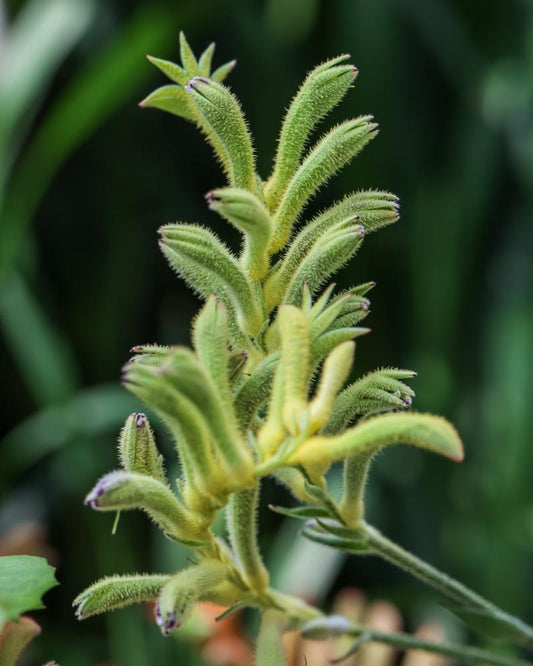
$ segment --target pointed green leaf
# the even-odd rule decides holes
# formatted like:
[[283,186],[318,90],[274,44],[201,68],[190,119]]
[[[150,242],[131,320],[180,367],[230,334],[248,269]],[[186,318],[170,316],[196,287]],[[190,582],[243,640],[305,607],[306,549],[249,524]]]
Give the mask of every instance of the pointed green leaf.
[[217,68],[211,75],[210,78],[214,81],[220,83],[224,81],[228,75],[234,68],[237,63],[237,60],[232,60]]
[[211,65],[213,56],[215,49],[215,44],[213,41],[205,50],[202,54],[200,58],[198,63],[199,67],[199,75],[205,77],[209,77],[211,72]]
[[290,508],[272,505],[269,505],[269,508],[276,513],[293,518],[304,520],[321,517],[324,518],[329,518],[330,516],[329,512],[321,506],[302,506]]
[[179,35],[180,51],[180,55],[183,67],[187,73],[189,78],[196,76],[200,73],[198,64],[193,52],[187,41],[187,40],[183,31],[181,31]]
[[193,115],[189,106],[189,100],[183,88],[176,85],[167,85],[157,89],[140,102],[138,106],[145,107],[156,108],[184,118],[189,120],[193,119]]
[[176,83],[182,86],[186,85],[190,77],[187,74],[182,67],[170,61],[161,59],[148,55],[147,58],[150,62],[163,72],[166,76]]

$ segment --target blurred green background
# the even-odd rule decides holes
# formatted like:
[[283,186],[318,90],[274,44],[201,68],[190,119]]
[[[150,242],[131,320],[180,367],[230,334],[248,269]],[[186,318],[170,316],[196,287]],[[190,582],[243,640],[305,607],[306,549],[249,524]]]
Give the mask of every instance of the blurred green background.
[[[141,515],[123,515],[116,536],[110,536],[112,518],[89,512],[81,502],[97,476],[114,467],[117,429],[137,403],[119,387],[120,370],[132,345],[145,342],[188,343],[190,321],[199,304],[171,272],[158,252],[156,228],[177,219],[214,225],[230,244],[237,240],[204,205],[203,193],[223,183],[221,173],[196,129],[176,117],[138,108],[136,103],[165,80],[144,58],[146,53],[173,60],[178,58],[178,30],[184,29],[196,53],[212,40],[217,42],[216,65],[235,57],[239,64],[227,81],[242,101],[255,139],[261,175],[267,177],[282,114],[307,70],[325,58],[348,51],[361,72],[354,89],[322,129],[343,117],[372,112],[382,127],[379,138],[317,198],[317,208],[354,189],[372,187],[393,190],[402,200],[401,222],[368,238],[360,254],[338,279],[340,286],[376,279],[368,323],[373,333],[357,343],[356,374],[385,364],[417,369],[415,408],[443,414],[457,424],[466,445],[466,459],[461,467],[407,448],[390,449],[376,462],[369,491],[371,519],[392,537],[509,610],[532,622],[533,546],[533,409],[533,3],[529,0],[483,3],[466,0],[264,0],[260,1],[8,0],[0,9],[0,354],[4,389],[2,407],[0,544],[6,552],[20,537],[20,525],[37,524],[24,548],[38,550],[43,537],[62,585],[47,596],[48,610],[35,615],[45,630],[28,655],[30,665],[54,658],[61,664],[134,666],[201,662],[178,640],[164,639],[137,608],[78,624],[69,605],[77,592],[103,574],[171,570],[183,564],[186,554],[168,543]],[[425,615],[437,613],[456,635],[463,630],[424,588],[379,561],[330,558],[325,550],[303,551],[295,528],[265,510],[261,517],[264,549],[280,585],[294,585],[294,561],[304,557],[323,575],[314,595],[327,599],[344,586],[359,586],[371,597],[388,597],[399,605],[410,629]],[[266,485],[265,500],[285,501],[278,488]]]

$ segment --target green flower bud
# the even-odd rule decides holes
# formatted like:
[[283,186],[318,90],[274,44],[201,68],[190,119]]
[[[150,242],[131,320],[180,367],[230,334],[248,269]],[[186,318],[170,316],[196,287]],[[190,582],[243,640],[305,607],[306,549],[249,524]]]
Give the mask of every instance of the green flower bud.
[[167,575],[129,575],[127,576],[113,576],[102,579],[96,582],[77,596],[73,603],[76,608],[76,617],[81,620],[91,616],[125,607],[132,604],[151,601],[155,601],[164,585],[172,578]]
[[211,231],[195,225],[176,224],[164,226],[160,231],[162,237],[161,246],[162,250],[170,264],[205,299],[215,292],[226,305],[229,313],[236,313],[240,328],[251,335],[257,334],[264,320],[250,283],[240,266],[226,247]]
[[328,112],[337,105],[350,87],[357,75],[357,68],[343,62],[351,56],[343,55],[320,65],[310,72],[291,103],[283,122],[273,172],[265,188],[265,196],[270,209],[275,208],[299,164],[308,138],[313,129]]
[[255,195],[245,190],[236,188],[226,188],[212,191],[206,197],[210,209],[214,210],[244,234],[244,244],[242,256],[242,263],[252,280],[256,281],[262,279],[268,271],[269,265],[269,257],[267,249],[271,234],[271,221],[267,209]]
[[158,452],[155,440],[147,418],[144,413],[133,413],[128,418],[120,434],[118,446],[121,465],[127,471],[151,476],[166,484],[162,457]]
[[201,560],[198,565],[190,567],[181,571],[169,579],[162,588],[155,608],[156,621],[164,636],[168,636],[173,629],[179,628],[197,602],[211,590],[219,586],[227,578],[227,568],[222,562],[212,559]]
[[120,470],[104,475],[97,483],[87,496],[84,503],[97,510],[104,511],[120,511],[134,509],[142,509],[169,534],[186,541],[194,541],[203,535],[198,524],[189,511],[184,507],[167,486],[155,479],[144,475]]
[[415,392],[399,378],[411,378],[417,375],[414,371],[400,370],[393,368],[384,368],[366,375],[346,388],[336,399],[331,416],[324,430],[324,434],[334,434],[344,429],[358,415],[365,415],[373,411],[378,411],[388,409],[403,409],[410,406]]
[[230,185],[248,190],[253,192],[255,188],[255,162],[251,139],[239,102],[229,89],[219,83],[204,77],[196,76],[191,79],[186,87],[186,91],[190,98],[195,112],[195,116],[200,127],[213,147],[217,156],[220,160]]
[[283,248],[288,240],[295,222],[309,198],[339,170],[353,159],[377,133],[377,125],[371,121],[372,116],[365,116],[343,123],[335,127],[319,141],[307,156],[292,178],[276,212],[274,220],[274,233],[269,251],[273,253]]
[[463,459],[463,447],[455,428],[444,419],[429,414],[407,413],[380,415],[361,422],[356,426],[339,435],[331,437],[314,437],[307,440],[288,460],[292,464],[310,465],[334,462],[352,455],[375,452],[388,445],[402,443],[433,451],[458,462]]
[[301,263],[293,276],[284,299],[285,303],[296,305],[301,304],[303,287],[306,283],[309,290],[312,294],[355,254],[360,246],[364,236],[364,229],[361,225],[355,224],[339,230],[334,230],[321,240],[316,242],[309,253]]

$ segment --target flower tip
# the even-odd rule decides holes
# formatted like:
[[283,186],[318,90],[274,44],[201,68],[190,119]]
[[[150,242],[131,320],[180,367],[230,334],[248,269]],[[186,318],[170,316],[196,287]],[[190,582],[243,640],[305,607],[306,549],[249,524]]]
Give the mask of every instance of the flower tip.
[[147,419],[145,414],[143,413],[137,413],[135,416],[135,423],[136,427],[140,429],[145,427],[147,423]]

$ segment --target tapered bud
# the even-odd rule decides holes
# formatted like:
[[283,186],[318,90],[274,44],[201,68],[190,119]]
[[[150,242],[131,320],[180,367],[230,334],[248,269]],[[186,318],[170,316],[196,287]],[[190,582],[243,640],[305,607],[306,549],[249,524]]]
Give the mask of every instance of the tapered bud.
[[310,404],[311,431],[316,432],[327,422],[338,393],[342,388],[350,372],[353,360],[355,345],[352,341],[347,341],[334,349],[325,361],[320,380],[319,386],[315,396]]
[[133,413],[128,418],[121,432],[118,444],[120,461],[123,468],[127,471],[151,476],[166,484],[162,457],[158,452],[154,436],[146,415],[142,413]]
[[284,393],[283,422],[289,432],[296,434],[300,428],[300,413],[307,408],[307,394],[310,378],[310,340],[309,323],[307,317],[303,311],[293,306],[284,305],[279,308],[278,321],[281,340],[281,360],[280,365],[283,369],[284,377]]
[[377,416],[361,422],[356,426],[347,430],[342,434],[330,437],[314,437],[307,440],[290,458],[291,464],[321,464],[325,462],[331,463],[353,455],[373,453],[390,444],[407,444],[438,453],[457,462],[463,460],[463,450],[462,443],[454,427],[444,419],[429,414],[399,413]]
[[285,246],[291,234],[292,228],[295,222],[309,198],[339,170],[351,161],[377,133],[377,125],[373,123],[371,116],[364,116],[343,123],[335,127],[319,141],[307,156],[290,181],[274,217],[274,231],[269,252],[276,252]]
[[325,115],[338,104],[347,91],[357,75],[357,68],[345,62],[350,55],[343,55],[320,65],[310,72],[292,102],[283,122],[275,160],[274,171],[265,188],[265,196],[268,204],[271,209],[276,207],[300,161],[307,139],[314,128]]
[[371,412],[389,409],[402,409],[410,406],[414,393],[413,389],[399,379],[411,378],[417,374],[412,371],[389,368],[384,368],[366,375],[346,388],[336,399],[331,416],[324,430],[328,434],[333,434],[342,431],[357,415],[365,415]]
[[355,339],[370,332],[370,328],[356,327],[348,327],[327,331],[321,335],[312,342],[311,349],[311,367],[315,368],[319,362],[323,359],[334,349],[339,345],[346,341]]
[[235,259],[224,244],[211,232],[195,225],[175,224],[162,227],[160,231],[162,237],[161,248],[171,266],[195,289],[206,299],[214,292],[225,303],[229,311],[236,313],[239,323],[243,329],[253,335],[258,332],[263,322],[263,318],[249,280]]
[[198,601],[211,590],[220,585],[227,578],[227,570],[224,564],[218,560],[208,559],[201,561],[198,565],[190,567],[169,578],[161,590],[155,609],[156,621],[163,635],[167,636],[174,629],[179,628]]
[[76,616],[79,620],[95,615],[121,608],[136,603],[155,601],[164,585],[172,578],[167,575],[132,575],[130,576],[111,576],[98,581],[78,595],[72,605],[76,607]]
[[230,185],[254,191],[255,185],[255,162],[251,139],[240,105],[235,96],[223,85],[207,78],[196,76],[190,80],[186,87],[186,91],[192,103],[197,121],[199,125],[212,145],[223,167]]
[[184,540],[193,541],[202,535],[193,517],[170,490],[167,486],[153,478],[140,474],[123,471],[114,471],[102,477],[87,496],[84,503],[97,510],[106,511],[120,511],[134,509],[142,509],[168,533]]
[[[318,233],[307,233],[306,228],[297,234],[280,263],[271,272],[265,283],[264,290],[267,311],[271,310],[283,300],[291,282],[302,263],[308,258],[313,249],[318,248],[338,233],[356,228],[358,224],[358,216],[351,215],[339,220],[333,224],[321,227]],[[310,299],[314,291],[306,286]],[[323,305],[317,301],[315,309],[320,309]],[[319,282],[325,282],[325,278]],[[330,298],[328,294],[326,301]]]
[[242,260],[247,271],[253,280],[258,280],[264,277],[269,267],[269,258],[267,249],[271,233],[271,221],[268,211],[257,196],[245,190],[237,188],[225,188],[211,191],[206,197],[210,209],[218,213],[244,234],[244,248]]
[[202,365],[211,378],[218,391],[220,398],[228,409],[232,409],[232,398],[229,371],[229,334],[226,310],[224,304],[216,299],[216,295],[211,295],[196,318],[193,327],[193,338],[195,350]]
[[287,289],[284,302],[290,304],[297,305],[301,304],[301,297],[304,283],[313,294],[324,282],[350,259],[357,251],[360,246],[364,236],[364,228],[360,225],[356,224],[345,228],[334,231],[315,243],[309,253],[304,259],[295,273]]

